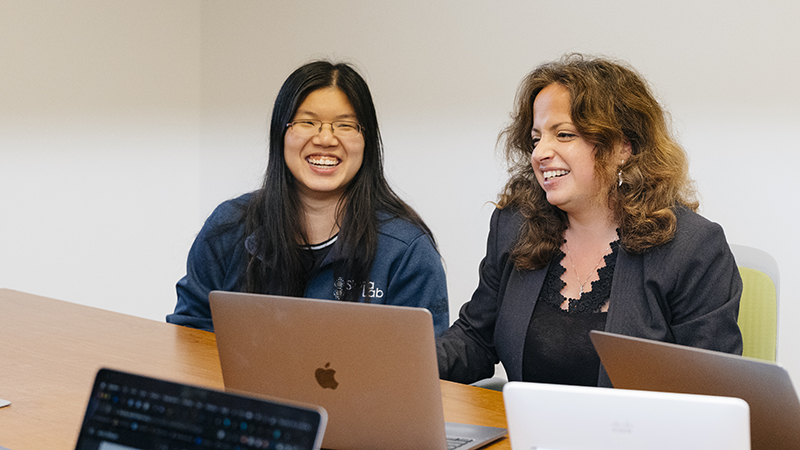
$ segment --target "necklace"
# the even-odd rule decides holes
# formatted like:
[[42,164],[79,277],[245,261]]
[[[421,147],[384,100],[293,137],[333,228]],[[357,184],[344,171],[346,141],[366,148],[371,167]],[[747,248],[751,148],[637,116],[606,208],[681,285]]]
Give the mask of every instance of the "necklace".
[[575,273],[577,281],[580,283],[580,295],[582,296],[584,292],[584,287],[587,282],[592,275],[598,268],[604,257],[606,252],[610,249],[610,245],[604,250],[594,268],[582,283],[580,277],[572,259],[570,250],[567,242],[565,240],[565,246],[567,250],[567,255],[569,259]]

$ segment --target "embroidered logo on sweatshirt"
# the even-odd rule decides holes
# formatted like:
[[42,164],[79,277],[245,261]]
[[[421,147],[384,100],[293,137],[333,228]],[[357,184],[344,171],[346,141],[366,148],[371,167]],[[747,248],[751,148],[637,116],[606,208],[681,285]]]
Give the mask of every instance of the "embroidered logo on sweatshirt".
[[338,277],[334,284],[335,289],[334,294],[335,299],[340,300],[343,298],[345,291],[349,291],[355,288],[361,289],[361,298],[372,298],[379,299],[384,296],[384,291],[376,287],[374,282],[361,283],[359,286],[354,280],[346,280],[342,277]]

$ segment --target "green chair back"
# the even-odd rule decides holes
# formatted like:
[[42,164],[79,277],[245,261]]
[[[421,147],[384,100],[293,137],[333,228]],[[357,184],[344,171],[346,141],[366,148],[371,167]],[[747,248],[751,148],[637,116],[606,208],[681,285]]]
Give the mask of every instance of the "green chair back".
[[743,281],[743,291],[741,299],[738,323],[742,333],[744,347],[742,355],[770,361],[775,361],[776,357],[777,333],[777,295],[774,283],[766,273],[751,268],[739,267],[739,271]]
[[743,284],[738,321],[743,340],[743,356],[776,362],[779,288],[779,278],[777,264],[771,256],[760,250],[749,247],[731,245],[732,249],[736,258]]

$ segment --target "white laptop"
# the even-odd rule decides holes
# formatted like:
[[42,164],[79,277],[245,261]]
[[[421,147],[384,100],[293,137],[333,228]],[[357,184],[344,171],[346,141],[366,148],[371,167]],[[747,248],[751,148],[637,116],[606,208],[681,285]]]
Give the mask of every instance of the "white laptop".
[[504,385],[503,392],[509,433],[512,449],[563,450],[704,450],[714,449],[735,450],[750,450],[749,411],[747,403],[740,399],[724,397],[627,390],[592,387],[520,382],[511,382]]
[[324,448],[369,449],[448,449],[446,438],[463,438],[464,445],[459,450],[479,447],[506,435],[506,429],[449,423],[446,430],[444,419],[431,313],[425,309],[215,291],[209,295],[225,388],[323,406],[329,414],[323,442]]
[[753,450],[790,449],[800,449],[800,402],[786,370],[776,364],[725,353],[591,330],[590,336],[614,387],[618,388],[734,397],[743,399],[750,405],[751,429],[751,445]]

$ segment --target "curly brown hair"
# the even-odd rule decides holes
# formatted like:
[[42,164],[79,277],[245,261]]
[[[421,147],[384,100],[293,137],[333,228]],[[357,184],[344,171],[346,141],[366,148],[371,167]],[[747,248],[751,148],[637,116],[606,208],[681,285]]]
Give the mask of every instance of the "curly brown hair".
[[[517,93],[511,124],[501,132],[499,139],[509,166],[510,177],[496,206],[517,208],[526,219],[511,255],[517,267],[523,269],[536,269],[545,267],[564,241],[564,233],[568,226],[567,214],[546,201],[546,194],[536,180],[531,163],[533,144],[531,133],[533,122],[533,103],[540,90],[557,82],[569,91],[571,99],[571,120],[584,139],[595,146],[595,172],[604,187],[609,206],[619,226],[620,244],[627,252],[638,253],[669,242],[674,236],[677,220],[673,210],[681,205],[695,211],[698,205],[693,184],[688,174],[688,159],[683,149],[671,135],[665,112],[655,98],[643,77],[624,63],[601,57],[592,57],[574,53],[565,55],[558,60],[540,65],[523,79]],[[615,157],[617,145],[630,143],[632,153],[621,166]],[[622,184],[618,184],[618,173],[621,169]]]

